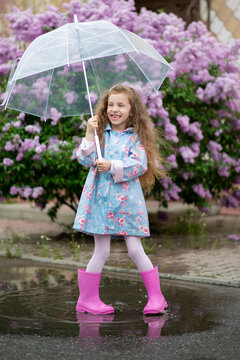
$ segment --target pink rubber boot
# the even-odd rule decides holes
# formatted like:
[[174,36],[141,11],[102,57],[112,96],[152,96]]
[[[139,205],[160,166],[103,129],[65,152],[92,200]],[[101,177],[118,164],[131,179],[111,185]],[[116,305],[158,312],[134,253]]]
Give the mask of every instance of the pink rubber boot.
[[142,278],[148,294],[148,302],[144,308],[143,313],[146,314],[154,314],[161,313],[164,309],[168,307],[168,305],[164,297],[161,292],[159,276],[157,266],[152,269],[144,272],[140,272],[140,274]]
[[84,269],[78,269],[78,279],[80,294],[76,307],[76,310],[80,312],[87,312],[93,314],[107,314],[114,313],[114,309],[112,306],[104,304],[100,299],[99,294],[99,288],[101,273],[92,273],[88,272]]

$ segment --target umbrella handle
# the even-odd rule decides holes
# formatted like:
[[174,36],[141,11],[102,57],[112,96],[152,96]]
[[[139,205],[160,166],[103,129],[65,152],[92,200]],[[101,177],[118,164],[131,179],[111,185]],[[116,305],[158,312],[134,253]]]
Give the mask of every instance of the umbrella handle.
[[99,138],[95,129],[95,137],[94,135],[97,150],[98,158],[101,162],[102,161],[102,157],[100,145]]

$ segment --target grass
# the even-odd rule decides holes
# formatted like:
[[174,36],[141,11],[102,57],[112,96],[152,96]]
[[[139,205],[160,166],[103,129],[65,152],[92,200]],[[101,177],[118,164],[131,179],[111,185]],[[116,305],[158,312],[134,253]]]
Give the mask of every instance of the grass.
[[26,240],[29,240],[29,236],[28,238],[24,233],[19,233],[15,234],[12,230],[10,230],[11,234],[6,237],[6,238],[1,240],[0,243],[0,249],[4,250],[5,252],[6,257],[10,258],[19,257],[21,256],[24,251],[25,247],[25,244]]
[[[177,217],[175,221],[173,220],[168,222],[167,227],[166,224],[163,231],[164,237],[163,235],[164,241],[161,241],[161,245],[173,251],[176,247],[176,237],[179,238],[181,237],[184,242],[184,246],[196,249],[204,248],[207,244],[208,246],[209,238],[206,228],[205,214],[201,214],[201,216],[197,215],[190,211],[185,214],[187,215]],[[214,246],[215,248],[217,241]]]

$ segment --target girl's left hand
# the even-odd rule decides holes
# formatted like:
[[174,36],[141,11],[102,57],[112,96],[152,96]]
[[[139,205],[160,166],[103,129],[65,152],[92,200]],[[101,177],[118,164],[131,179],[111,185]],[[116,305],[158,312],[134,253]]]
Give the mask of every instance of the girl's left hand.
[[111,161],[107,160],[103,158],[101,161],[98,158],[95,163],[97,165],[99,173],[100,172],[102,172],[109,171],[111,167]]

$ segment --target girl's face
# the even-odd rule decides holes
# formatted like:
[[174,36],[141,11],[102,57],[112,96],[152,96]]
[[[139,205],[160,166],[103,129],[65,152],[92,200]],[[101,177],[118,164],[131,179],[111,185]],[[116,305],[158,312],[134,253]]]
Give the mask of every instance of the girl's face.
[[127,94],[123,93],[114,93],[109,96],[108,100],[107,115],[112,127],[112,130],[117,131],[122,131],[126,129],[126,124],[127,124],[131,109]]

